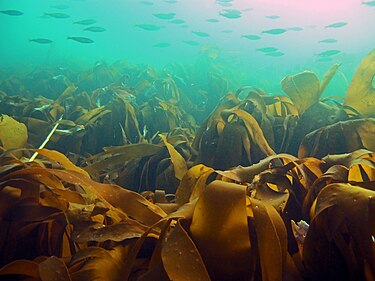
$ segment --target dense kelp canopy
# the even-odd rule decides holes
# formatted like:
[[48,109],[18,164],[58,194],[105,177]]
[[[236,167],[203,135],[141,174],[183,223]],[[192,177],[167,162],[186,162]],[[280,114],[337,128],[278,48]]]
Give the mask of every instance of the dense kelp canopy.
[[98,64],[89,72],[59,74],[57,69],[45,69],[20,76],[4,76],[0,82],[0,144],[0,275],[11,280],[352,280],[374,280],[375,276],[375,106],[374,79],[375,53],[375,49],[363,59],[352,79],[345,98],[321,97],[340,65],[333,65],[321,80],[311,71],[288,75],[280,82],[285,95],[272,95],[252,86],[244,86],[233,92],[227,78],[222,72],[195,73],[190,67],[177,66],[159,71],[146,66],[135,66],[121,61],[112,65]]

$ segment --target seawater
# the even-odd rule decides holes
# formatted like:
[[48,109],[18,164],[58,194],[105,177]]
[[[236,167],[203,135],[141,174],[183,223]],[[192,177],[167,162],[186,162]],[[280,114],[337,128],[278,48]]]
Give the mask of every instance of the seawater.
[[[90,69],[98,61],[110,64],[118,60],[125,60],[135,64],[146,64],[158,69],[174,64],[193,64],[197,69],[206,67],[204,58],[208,57],[215,62],[230,80],[234,81],[231,85],[233,91],[240,86],[249,85],[261,88],[266,92],[278,94],[282,93],[279,82],[286,74],[293,74],[306,70],[314,71],[321,78],[333,63],[341,63],[340,72],[334,78],[324,95],[344,96],[352,76],[361,59],[375,46],[375,7],[355,0],[287,0],[283,1],[269,0],[224,0],[220,1],[210,0],[88,0],[48,1],[0,0],[0,10],[18,10],[24,13],[20,16],[0,15],[1,38],[0,43],[0,67],[2,72],[30,69],[42,66],[65,67],[78,70]],[[107,31],[95,33],[83,30],[86,26],[73,23],[84,19],[93,19],[97,22],[91,26],[101,26]],[[258,50],[265,47],[275,47],[284,55],[278,56],[271,56]],[[86,37],[94,40],[93,44],[83,44],[66,38],[70,36]],[[328,50],[339,50],[340,52],[322,60],[319,54]],[[46,38],[52,40],[52,44],[39,44],[28,40],[36,38]],[[161,28],[154,31],[144,30],[138,26],[143,24],[153,25]],[[66,13],[70,18],[54,18],[44,13]],[[287,30],[281,34],[268,34],[263,31],[277,28]],[[171,20],[161,19],[154,14],[169,14],[175,14]],[[334,28],[326,27],[337,22],[346,22],[345,26]],[[239,13],[239,18],[227,18],[225,13]],[[255,35],[261,38],[257,40],[248,40],[244,35]],[[318,42],[327,38],[336,39],[334,43]],[[208,33],[207,37],[198,36],[196,32]],[[190,40],[198,43],[193,45],[187,44]]]

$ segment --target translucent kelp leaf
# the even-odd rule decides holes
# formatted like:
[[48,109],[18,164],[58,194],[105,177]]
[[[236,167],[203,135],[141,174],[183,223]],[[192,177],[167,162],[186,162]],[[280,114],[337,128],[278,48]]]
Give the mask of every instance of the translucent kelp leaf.
[[161,134],[159,134],[168,150],[169,154],[170,154],[171,160],[172,163],[174,168],[175,176],[177,179],[182,180],[187,171],[187,167],[185,159],[181,156],[177,150],[169,143],[168,142],[165,136]]
[[334,64],[327,72],[323,78],[321,82],[320,89],[320,96],[321,96],[332,79],[333,77],[336,73],[340,65],[341,64]]
[[[17,148],[24,148],[27,142],[28,135],[27,134],[27,129],[25,124],[18,122],[12,118],[6,115],[2,115],[0,118],[0,145],[6,149]],[[20,156],[20,153],[17,154]]]
[[191,236],[201,255],[212,280],[241,280],[245,279],[251,275],[251,265],[253,261],[248,230],[246,206],[246,187],[236,184],[218,181],[214,181],[208,185],[199,198],[194,213],[190,229]]
[[282,89],[292,100],[298,110],[299,114],[301,114],[308,108],[312,105],[318,102],[320,97],[320,82],[318,78],[315,73],[309,71],[305,71],[295,75],[289,75],[281,80]]
[[211,280],[206,269],[200,254],[193,241],[181,224],[181,220],[178,220],[175,227],[163,242],[161,254],[163,265],[168,275],[171,280],[187,280],[185,281],[194,280],[207,281]]
[[368,116],[375,116],[375,90],[374,86],[375,68],[375,48],[363,59],[357,69],[349,86],[346,96],[344,104],[348,106],[352,107],[358,111],[362,114]]

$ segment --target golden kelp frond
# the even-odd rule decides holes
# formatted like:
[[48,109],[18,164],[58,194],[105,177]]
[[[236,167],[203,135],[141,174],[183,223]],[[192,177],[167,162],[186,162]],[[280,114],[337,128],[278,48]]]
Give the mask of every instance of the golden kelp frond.
[[365,118],[367,119],[362,119],[339,122],[334,124],[314,131],[306,135],[301,144],[298,153],[298,157],[305,157],[310,156],[319,158],[329,154],[336,154],[348,152],[363,148],[371,150],[375,150],[375,147],[373,139],[375,132],[375,119],[371,118]]
[[349,86],[346,96],[345,101],[345,105],[352,107],[358,111],[362,114],[366,116],[374,116],[375,112],[375,91],[374,87],[375,65],[375,48],[362,60],[355,73]]
[[332,280],[331,275],[342,280],[372,280],[375,276],[375,253],[373,238],[375,234],[375,201],[373,200],[375,192],[367,189],[347,184],[337,184],[327,185],[319,194],[312,214],[313,218],[306,237],[303,249],[303,259],[308,274],[312,279],[321,280]]
[[282,86],[283,91],[291,98],[294,104],[297,108],[300,115],[313,105],[318,102],[322,94],[335,74],[340,64],[334,64],[328,71],[323,78],[321,84],[316,74],[310,71],[305,71],[301,73],[294,75],[288,75],[280,82]]
[[[18,122],[12,118],[6,115],[0,115],[0,145],[6,150],[14,148],[21,148],[25,147],[27,142],[28,136],[27,127],[22,123]],[[17,152],[16,155],[21,156]]]

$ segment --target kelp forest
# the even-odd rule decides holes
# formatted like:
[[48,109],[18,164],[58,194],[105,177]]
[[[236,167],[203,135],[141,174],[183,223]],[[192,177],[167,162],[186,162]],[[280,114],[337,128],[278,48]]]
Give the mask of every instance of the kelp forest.
[[277,95],[266,92],[254,85],[231,89],[231,82],[219,68],[198,72],[189,66],[173,65],[168,69],[156,70],[149,66],[134,65],[127,62],[97,63],[91,70],[76,72],[68,69],[40,68],[22,75],[0,75],[0,269],[0,280],[202,280],[242,280],[265,281],[292,280],[375,280],[375,49],[362,59],[351,79],[345,97],[322,95],[339,68],[339,64],[332,65],[321,79],[312,70],[290,74],[280,81],[283,94]]

